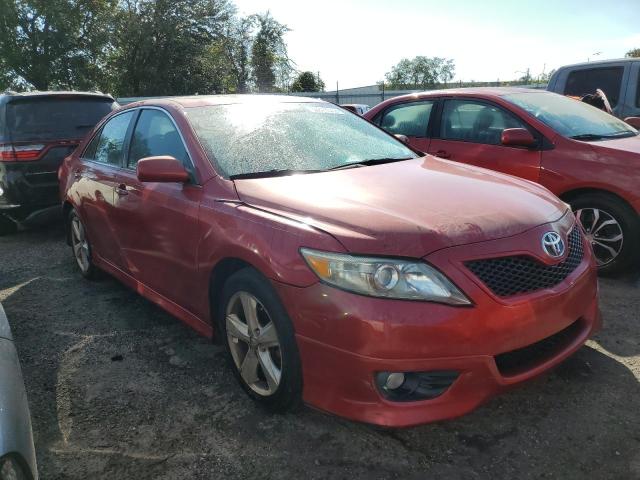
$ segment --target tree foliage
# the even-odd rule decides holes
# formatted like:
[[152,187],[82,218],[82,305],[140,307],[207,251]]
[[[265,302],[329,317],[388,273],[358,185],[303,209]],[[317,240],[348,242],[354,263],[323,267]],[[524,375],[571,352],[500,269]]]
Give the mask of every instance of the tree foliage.
[[300,73],[293,82],[291,86],[291,91],[296,92],[317,92],[324,91],[325,85],[321,78],[310,71],[306,71]]
[[407,89],[430,88],[440,83],[446,84],[454,78],[455,72],[455,62],[451,59],[435,57],[418,56],[412,59],[404,58],[397,64],[385,76],[388,88],[401,89]]
[[284,34],[290,29],[277,21],[267,12],[263,14],[252,17],[258,28],[251,50],[251,61],[256,87],[259,92],[273,92],[283,88],[283,83],[288,82],[292,71],[291,64],[288,57]]
[[640,48],[634,48],[636,49],[629,50],[626,54],[625,56],[631,58],[640,58]]
[[0,0],[0,56],[2,60],[0,76],[15,86],[29,85],[42,90],[50,88],[69,88],[90,89],[99,83],[112,28],[113,13],[117,4],[115,0]]
[[98,89],[122,96],[172,95],[283,90],[290,84],[293,68],[284,38],[288,28],[277,21],[268,13],[239,18],[232,0],[0,0],[0,89]]

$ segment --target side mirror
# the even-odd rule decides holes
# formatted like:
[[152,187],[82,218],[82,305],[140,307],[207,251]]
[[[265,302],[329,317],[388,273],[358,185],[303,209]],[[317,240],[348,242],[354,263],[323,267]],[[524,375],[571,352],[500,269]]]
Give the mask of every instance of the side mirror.
[[535,138],[527,129],[521,128],[511,128],[503,130],[501,137],[501,141],[502,145],[516,147],[530,147],[534,146],[537,142]]
[[182,163],[173,157],[169,156],[156,156],[140,159],[137,164],[137,178],[142,182],[180,183],[186,183],[189,179],[189,175]]
[[628,117],[623,120],[626,122],[626,123],[639,130],[640,130],[640,117]]
[[409,140],[407,136],[403,134],[394,134],[395,137],[402,142],[406,144],[408,144]]

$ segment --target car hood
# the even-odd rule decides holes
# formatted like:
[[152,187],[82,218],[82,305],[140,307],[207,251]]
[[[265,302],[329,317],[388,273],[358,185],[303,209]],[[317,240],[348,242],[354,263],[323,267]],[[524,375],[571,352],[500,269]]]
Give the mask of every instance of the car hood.
[[640,135],[637,136],[617,139],[604,140],[593,142],[588,142],[589,145],[601,153],[606,152],[614,154],[618,152],[632,153],[636,159],[640,159]]
[[246,204],[303,222],[331,234],[351,253],[395,255],[419,258],[442,248],[513,236],[540,225],[557,220],[566,213],[567,206],[544,188],[530,182],[487,170],[428,157],[387,164],[311,174],[255,179],[236,180],[235,184],[240,199]]

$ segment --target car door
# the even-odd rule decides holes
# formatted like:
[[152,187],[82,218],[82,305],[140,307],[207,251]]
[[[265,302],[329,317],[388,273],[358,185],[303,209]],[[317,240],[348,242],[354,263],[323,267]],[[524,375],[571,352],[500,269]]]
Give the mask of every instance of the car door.
[[[119,172],[114,191],[114,206],[112,221],[126,265],[125,271],[150,288],[190,311],[195,309],[195,296],[191,294],[195,289],[197,266],[196,262],[199,239],[199,226],[198,215],[202,189],[196,182],[192,163],[179,130],[167,112],[156,108],[143,108],[140,112],[134,127],[124,168]],[[191,175],[192,180],[186,184],[172,183],[147,183],[139,181],[136,174],[136,164],[142,158],[161,155],[174,157],[182,162]]]
[[382,112],[380,116],[376,118],[375,123],[388,132],[394,135],[406,135],[409,145],[422,152],[427,152],[429,147],[430,141],[428,134],[429,123],[437,100],[419,100],[392,105]]
[[530,130],[536,137],[540,137],[526,123],[503,108],[491,103],[473,99],[444,99],[441,113],[427,152],[439,157],[470,164],[506,173],[533,181],[538,181],[541,158],[540,147],[530,148],[505,146],[501,144],[502,130],[509,128],[524,128]]
[[77,198],[79,212],[93,247],[93,254],[119,267],[123,266],[123,261],[114,230],[110,218],[113,212],[114,204],[114,190],[117,183],[117,178],[123,161],[127,138],[134,116],[134,112],[128,111],[117,115],[108,120],[87,146],[80,156],[80,160],[75,170],[71,172],[75,179],[73,187],[74,194]]

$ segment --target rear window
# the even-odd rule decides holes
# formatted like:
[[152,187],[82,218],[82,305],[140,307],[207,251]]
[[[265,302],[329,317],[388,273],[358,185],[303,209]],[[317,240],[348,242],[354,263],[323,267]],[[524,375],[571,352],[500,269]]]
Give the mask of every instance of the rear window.
[[595,93],[597,89],[603,90],[607,97],[612,107],[616,106],[619,100],[624,67],[606,67],[604,68],[599,68],[576,70],[570,73],[568,77],[565,89],[565,95],[576,96],[581,97],[587,94],[591,94]]
[[84,137],[98,122],[117,105],[111,99],[95,98],[35,98],[14,101],[6,105],[6,119],[8,134],[14,142],[39,140],[78,139]]

